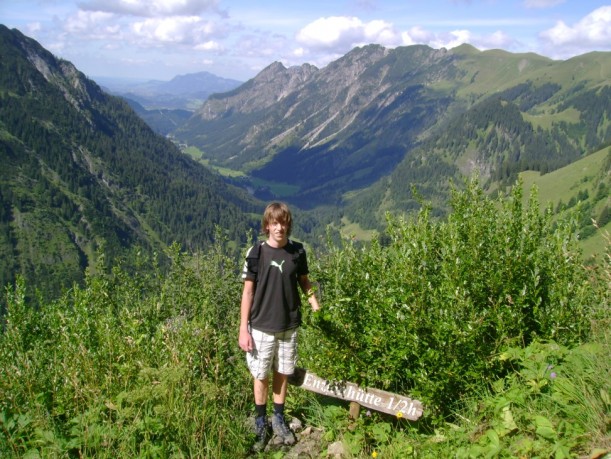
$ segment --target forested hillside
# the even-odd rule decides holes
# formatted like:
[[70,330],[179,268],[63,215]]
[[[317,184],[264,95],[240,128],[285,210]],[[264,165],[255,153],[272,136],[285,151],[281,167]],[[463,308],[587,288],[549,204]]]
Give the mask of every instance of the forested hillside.
[[227,186],[221,178],[185,156],[169,141],[154,133],[122,99],[108,95],[70,63],[57,58],[20,32],[0,26],[0,200],[0,285],[11,284],[19,273],[46,295],[56,294],[59,290],[83,279],[85,267],[94,269],[99,260],[111,266],[122,256],[129,265],[129,252],[139,250],[163,253],[164,248],[176,240],[190,251],[200,250],[214,240],[216,225],[224,228],[232,240],[243,240],[255,223],[248,212],[260,212],[246,192]]
[[[425,140],[399,163],[394,171],[370,187],[353,194],[346,201],[346,215],[364,227],[375,228],[382,219],[385,211],[408,212],[420,208],[423,199],[433,204],[437,214],[443,214],[447,208],[448,193],[452,184],[460,185],[462,176],[479,175],[488,191],[502,191],[514,184],[520,172],[531,171],[546,174],[572,164],[578,169],[578,162],[599,149],[607,150],[611,136],[608,125],[603,136],[596,134],[611,113],[611,85],[597,91],[587,92],[571,100],[576,106],[592,96],[591,104],[581,106],[584,116],[593,116],[592,120],[572,126],[565,122],[556,123],[549,130],[532,126],[516,104],[496,95],[476,105],[458,118],[448,123],[440,133]],[[589,196],[581,196],[581,202],[590,197],[590,206],[609,205],[609,163],[605,161],[603,170],[589,178],[594,192]],[[598,213],[584,215],[587,225],[591,227],[591,218],[596,218]],[[608,140],[599,144],[603,138]]]

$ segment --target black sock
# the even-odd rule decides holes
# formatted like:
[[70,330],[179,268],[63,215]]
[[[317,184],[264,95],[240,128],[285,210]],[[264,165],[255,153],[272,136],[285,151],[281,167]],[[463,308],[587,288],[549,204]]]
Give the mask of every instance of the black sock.
[[284,411],[285,405],[284,403],[273,403],[274,410],[274,414],[284,415]]
[[255,404],[255,412],[257,417],[265,417],[266,415],[266,404],[262,404],[262,405]]

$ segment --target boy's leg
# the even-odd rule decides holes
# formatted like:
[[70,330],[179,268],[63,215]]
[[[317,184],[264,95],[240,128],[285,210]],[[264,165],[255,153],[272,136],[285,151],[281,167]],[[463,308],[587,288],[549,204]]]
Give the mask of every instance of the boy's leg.
[[273,371],[273,381],[272,385],[273,391],[273,402],[277,404],[284,404],[286,399],[287,390],[288,384],[288,375],[279,373],[278,371]]
[[252,352],[247,353],[247,361],[249,369],[253,377],[253,387],[255,406],[255,432],[257,439],[253,447],[254,451],[261,451],[264,449],[268,439],[268,422],[266,412],[266,407],[268,399],[269,387],[269,379],[268,375],[271,369],[274,353],[274,336],[253,329],[251,332],[255,347]]
[[272,384],[273,393],[274,411],[272,418],[272,427],[275,434],[286,445],[291,445],[295,443],[296,439],[294,435],[287,426],[284,417],[284,407],[288,385],[288,378],[290,374],[294,373],[296,358],[297,336],[297,330],[293,329],[277,335],[277,353],[274,364],[274,368]]
[[[261,380],[254,377],[254,396],[256,405],[266,405],[268,397],[268,392],[269,380],[267,379]],[[286,395],[286,388],[285,390],[285,397]]]

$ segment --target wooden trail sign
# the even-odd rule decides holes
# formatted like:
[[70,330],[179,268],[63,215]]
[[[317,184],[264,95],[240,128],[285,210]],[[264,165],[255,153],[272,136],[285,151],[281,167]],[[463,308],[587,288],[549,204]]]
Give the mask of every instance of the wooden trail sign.
[[289,377],[289,383],[313,392],[333,397],[352,402],[355,402],[364,407],[411,420],[416,420],[423,414],[423,408],[420,401],[381,390],[368,388],[364,389],[353,383],[348,382],[336,383],[329,382],[302,368],[296,368],[294,374]]

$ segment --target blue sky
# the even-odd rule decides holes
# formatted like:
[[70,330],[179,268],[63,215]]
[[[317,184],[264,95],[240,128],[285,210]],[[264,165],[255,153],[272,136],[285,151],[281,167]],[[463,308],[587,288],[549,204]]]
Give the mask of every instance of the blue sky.
[[245,81],[276,60],[287,66],[310,63],[320,68],[358,46],[375,43],[391,48],[404,45],[425,44],[435,48],[451,48],[467,42],[481,50],[499,48],[514,52],[533,52],[556,59],[565,59],[591,51],[611,51],[611,2],[584,0],[312,0],[305,1],[267,0],[0,0],[0,23],[32,37],[56,55],[70,61],[90,77],[111,77],[168,80],[177,75],[206,71],[224,77]]

